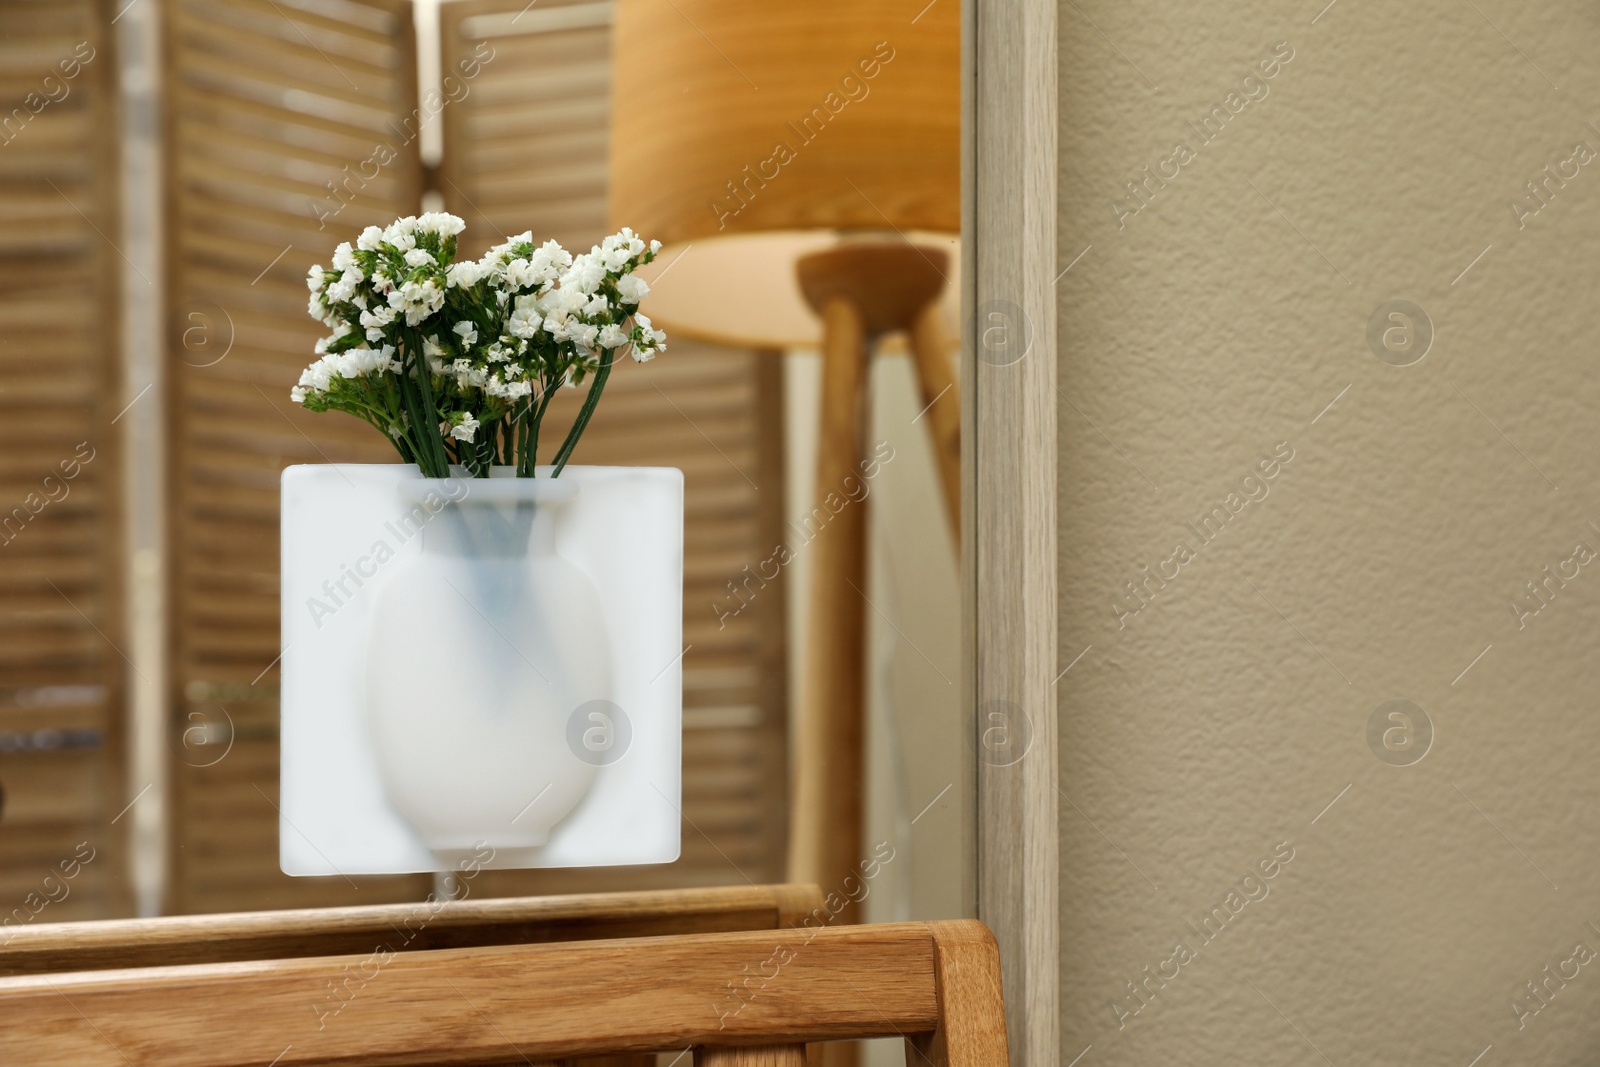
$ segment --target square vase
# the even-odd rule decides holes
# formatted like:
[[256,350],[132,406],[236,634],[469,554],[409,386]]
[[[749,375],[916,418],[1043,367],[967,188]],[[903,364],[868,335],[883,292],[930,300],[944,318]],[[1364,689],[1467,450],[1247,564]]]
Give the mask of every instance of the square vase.
[[559,477],[521,479],[498,467],[490,478],[424,479],[414,465],[290,466],[282,476],[282,600],[280,866],[290,876],[392,874],[476,868],[532,868],[669,863],[680,847],[683,481],[675,468],[567,467]]

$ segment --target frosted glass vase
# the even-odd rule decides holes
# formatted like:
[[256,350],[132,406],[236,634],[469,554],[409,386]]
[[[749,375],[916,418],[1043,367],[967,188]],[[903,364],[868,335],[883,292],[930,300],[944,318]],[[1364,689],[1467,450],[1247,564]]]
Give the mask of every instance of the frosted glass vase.
[[597,771],[568,745],[568,721],[582,704],[611,697],[610,657],[600,599],[589,577],[555,552],[556,530],[562,511],[578,494],[577,484],[546,477],[407,481],[399,488],[412,520],[421,523],[421,553],[376,589],[367,652],[367,711],[379,772],[389,799],[440,860],[451,865],[485,845],[495,850],[495,866],[520,864],[547,841],[551,829],[583,800]]

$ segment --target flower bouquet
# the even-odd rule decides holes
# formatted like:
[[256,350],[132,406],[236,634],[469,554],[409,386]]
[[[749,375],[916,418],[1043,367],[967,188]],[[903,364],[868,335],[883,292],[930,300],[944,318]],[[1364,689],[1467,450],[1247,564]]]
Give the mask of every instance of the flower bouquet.
[[633,271],[653,260],[661,244],[643,241],[626,228],[576,257],[552,240],[537,246],[526,232],[493,247],[480,260],[455,260],[462,219],[443,212],[399,219],[385,229],[367,227],[353,248],[347,241],[335,248],[330,267],[314,266],[309,273],[310,314],[333,331],[315,346],[321,358],[305,369],[290,398],[313,411],[340,410],[363,419],[390,437],[405,462],[417,464],[426,478],[446,478],[455,464],[474,477],[487,477],[492,466],[511,466],[518,477],[534,477],[543,418],[557,388],[590,382],[584,402],[551,461],[551,477],[559,475],[592,416],[618,352],[644,362],[665,349],[665,334],[636,309],[650,290]]

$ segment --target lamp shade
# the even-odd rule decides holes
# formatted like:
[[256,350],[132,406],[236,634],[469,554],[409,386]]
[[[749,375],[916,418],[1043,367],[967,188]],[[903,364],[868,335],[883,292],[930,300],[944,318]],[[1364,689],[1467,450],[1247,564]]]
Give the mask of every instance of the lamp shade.
[[783,347],[814,343],[820,330],[794,283],[794,260],[840,241],[867,237],[921,240],[948,249],[959,230],[960,134],[959,0],[618,0],[615,21],[610,195],[612,220],[668,245],[649,274],[659,279],[649,303],[651,317],[683,334],[730,343]]

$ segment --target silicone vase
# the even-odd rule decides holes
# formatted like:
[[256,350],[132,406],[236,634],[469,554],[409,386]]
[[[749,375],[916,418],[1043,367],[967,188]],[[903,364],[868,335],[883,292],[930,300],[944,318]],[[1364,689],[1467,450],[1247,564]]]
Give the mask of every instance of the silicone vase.
[[[488,847],[496,854],[491,866],[515,864],[548,841],[550,830],[582,801],[597,770],[573,751],[567,739],[569,718],[587,701],[610,698],[609,650],[601,605],[591,580],[556,552],[556,528],[562,512],[577,495],[577,485],[548,478],[418,480],[402,484],[410,522],[421,525],[421,554],[389,576],[376,591],[367,655],[367,710],[379,771],[390,800],[445,866]],[[443,486],[453,486],[459,499],[448,499]]]

